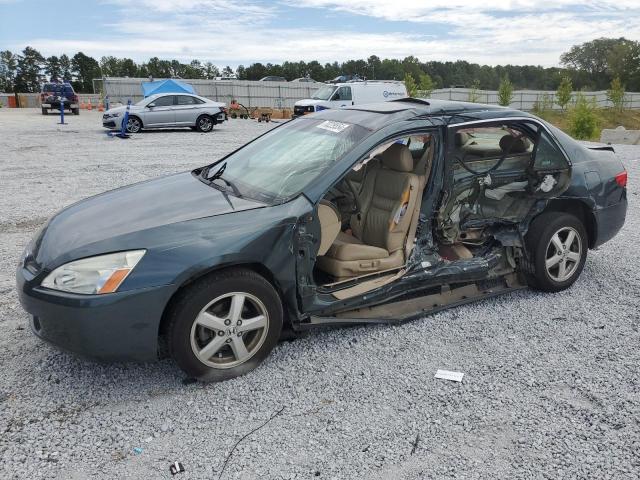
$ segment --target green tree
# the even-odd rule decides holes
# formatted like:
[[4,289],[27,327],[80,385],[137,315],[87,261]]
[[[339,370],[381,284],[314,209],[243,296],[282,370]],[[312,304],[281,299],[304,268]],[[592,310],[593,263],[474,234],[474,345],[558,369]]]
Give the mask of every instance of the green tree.
[[588,101],[583,93],[578,93],[574,106],[569,109],[568,119],[569,121],[569,131],[574,138],[581,140],[587,140],[594,139],[598,129],[598,118],[595,97]]
[[478,103],[480,99],[480,94],[479,92],[480,88],[480,84],[479,80],[476,79],[472,84],[471,88],[468,93],[468,101],[474,103]]
[[51,81],[57,80],[61,80],[61,71],[59,58],[56,56],[51,56],[46,58],[45,65],[45,71],[49,77]]
[[410,73],[406,73],[404,77],[404,83],[406,87],[408,95],[411,97],[416,97],[417,93],[417,85],[414,79]]
[[0,51],[0,92],[13,92],[17,67],[17,57],[10,50]]
[[504,106],[509,106],[513,99],[513,92],[514,90],[513,85],[508,75],[502,77],[498,90],[498,101],[499,105]]
[[71,61],[74,75],[76,79],[74,83],[75,88],[80,92],[85,93],[93,92],[93,79],[102,77],[99,63],[93,58],[84,54],[83,52],[78,52],[72,57]]
[[96,59],[78,51],[71,60],[71,64],[76,81],[74,83],[76,90],[83,93],[88,93],[93,92],[93,79],[102,77],[102,73],[100,69],[100,65]]
[[572,96],[573,88],[571,79],[566,75],[564,75],[561,80],[560,84],[556,92],[556,102],[560,107],[564,111],[571,100]]
[[65,81],[72,81],[72,64],[70,58],[66,54],[62,54],[59,59],[60,68],[61,74],[61,79]]
[[419,77],[419,81],[418,88],[420,95],[426,97],[430,96],[434,88],[434,83],[432,79],[429,75],[425,73],[421,73]]
[[27,93],[39,91],[40,77],[40,72],[45,59],[39,52],[31,47],[28,46],[23,50],[22,55],[18,56],[17,65],[17,70],[15,82],[15,87],[17,91]]
[[625,98],[625,88],[621,81],[619,77],[615,77],[612,81],[609,89],[607,92],[607,98],[613,105],[614,110],[621,112],[624,108]]
[[[214,65],[210,62],[206,62],[204,65],[204,70],[205,78],[210,79],[215,79],[218,75],[219,77],[219,69]],[[240,74],[244,69],[243,65],[239,65],[237,71],[238,76],[240,79]]]
[[145,65],[149,75],[157,79],[160,78],[171,78],[171,62],[165,60],[161,60],[157,57],[151,57]]
[[574,46],[567,52],[563,53],[560,58],[561,64],[573,70],[585,72],[593,83],[592,88],[599,89],[604,89],[615,76],[620,77],[622,81],[637,78],[640,67],[640,42],[634,41],[622,38],[600,38]]

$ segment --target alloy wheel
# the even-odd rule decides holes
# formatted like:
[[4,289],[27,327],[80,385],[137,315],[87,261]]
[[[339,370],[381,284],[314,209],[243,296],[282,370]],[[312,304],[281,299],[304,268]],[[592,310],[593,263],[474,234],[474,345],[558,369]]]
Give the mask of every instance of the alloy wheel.
[[577,230],[571,227],[563,227],[552,236],[547,246],[546,252],[545,263],[547,273],[551,279],[557,282],[563,282],[571,278],[577,270],[581,260],[582,252],[582,240]]
[[212,120],[208,117],[203,117],[198,120],[198,126],[201,131],[206,132],[207,132],[213,128],[213,124]]
[[134,118],[129,118],[127,122],[127,131],[131,133],[138,133],[141,127],[140,122],[138,119]]
[[192,351],[198,360],[209,367],[220,369],[229,369],[244,363],[257,353],[267,337],[269,318],[266,307],[257,297],[245,292],[232,292],[219,296],[207,304],[199,313],[193,323],[190,336]]

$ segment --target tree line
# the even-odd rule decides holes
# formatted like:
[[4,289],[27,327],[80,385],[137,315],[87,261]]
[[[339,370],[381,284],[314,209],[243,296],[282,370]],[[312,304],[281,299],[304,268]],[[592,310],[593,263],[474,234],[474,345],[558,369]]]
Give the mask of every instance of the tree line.
[[65,55],[45,57],[34,48],[28,47],[18,54],[7,50],[0,52],[0,92],[37,92],[42,81],[54,79],[71,81],[77,91],[87,93],[93,92],[93,79],[105,76],[123,77],[208,79],[235,74],[240,80],[256,80],[269,75],[282,76],[288,80],[307,76],[319,81],[327,81],[341,74],[356,75],[369,79],[404,80],[411,77],[418,85],[439,88],[457,86],[496,91],[507,77],[515,89],[556,90],[567,76],[576,90],[604,90],[617,78],[630,91],[640,91],[640,42],[619,38],[600,38],[571,48],[560,57],[561,67],[547,67],[528,65],[504,65],[492,66],[475,64],[463,60],[422,62],[413,55],[402,59],[382,59],[375,55],[362,59],[331,63],[286,61],[280,64],[254,63],[248,66],[239,65],[235,71],[228,66],[221,69],[212,63],[193,60],[189,63],[152,57],[147,62],[137,63],[133,59],[104,56],[98,60],[81,52],[70,57]]

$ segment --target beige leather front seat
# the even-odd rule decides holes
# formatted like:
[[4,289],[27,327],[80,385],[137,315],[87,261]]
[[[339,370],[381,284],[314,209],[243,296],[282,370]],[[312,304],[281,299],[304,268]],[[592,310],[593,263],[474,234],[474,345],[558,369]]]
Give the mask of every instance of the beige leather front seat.
[[352,277],[402,266],[404,262],[404,247],[414,210],[420,183],[419,177],[413,173],[414,165],[413,158],[407,146],[400,144],[393,144],[380,155],[381,162],[368,170],[364,179],[360,196],[361,212],[351,217],[352,234],[340,232],[326,254],[317,258],[317,266],[322,270],[340,279]]

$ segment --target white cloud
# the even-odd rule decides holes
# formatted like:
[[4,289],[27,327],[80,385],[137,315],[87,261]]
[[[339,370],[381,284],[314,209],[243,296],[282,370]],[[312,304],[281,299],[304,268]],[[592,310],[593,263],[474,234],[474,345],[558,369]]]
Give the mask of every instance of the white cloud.
[[[28,43],[47,55],[81,50],[93,56],[111,55],[132,57],[139,62],[153,56],[167,58],[211,60],[221,65],[231,65],[289,60],[310,60],[329,61],[365,58],[373,53],[381,57],[403,58],[412,54],[424,61],[462,59],[485,64],[528,64],[557,65],[560,54],[573,45],[602,36],[640,38],[640,0],[595,1],[587,0],[578,4],[577,0],[561,0],[545,3],[520,0],[434,0],[429,2],[404,0],[295,0],[295,4],[272,3],[267,6],[250,0],[105,0],[122,10],[107,27],[100,30],[100,34],[83,41],[49,38],[34,39]],[[286,25],[282,18],[288,8],[316,7],[319,15],[333,15],[332,28],[298,28]],[[339,27],[346,24],[340,17],[345,12],[386,20],[394,31],[388,33],[361,32]],[[447,32],[434,37],[436,28]],[[14,45],[14,49],[21,49],[25,45]],[[413,22],[407,29],[407,21]]]

